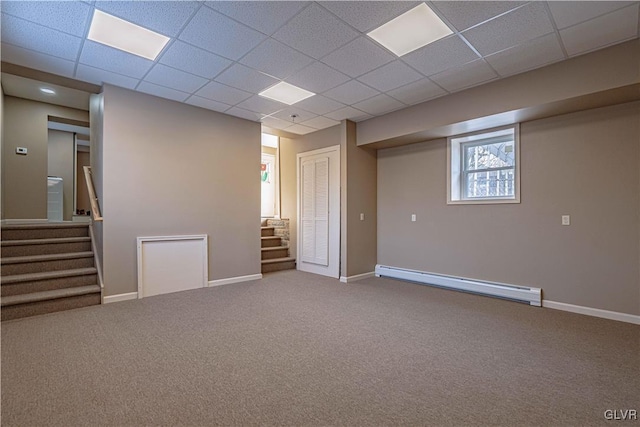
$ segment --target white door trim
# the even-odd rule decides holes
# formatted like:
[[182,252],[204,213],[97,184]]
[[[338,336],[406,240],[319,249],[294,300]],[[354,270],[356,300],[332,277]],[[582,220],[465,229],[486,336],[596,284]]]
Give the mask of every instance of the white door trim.
[[[297,178],[297,189],[296,193],[297,211],[297,237],[296,241],[297,247],[297,256],[296,269],[324,275],[338,279],[340,272],[340,236],[341,226],[340,211],[341,207],[340,194],[340,145],[333,146],[305,152],[297,154],[296,162]],[[334,186],[329,185],[329,267],[309,268],[302,262],[301,229],[301,162],[303,158],[318,155],[320,154],[334,154],[335,160],[329,162],[329,181],[335,181]]]

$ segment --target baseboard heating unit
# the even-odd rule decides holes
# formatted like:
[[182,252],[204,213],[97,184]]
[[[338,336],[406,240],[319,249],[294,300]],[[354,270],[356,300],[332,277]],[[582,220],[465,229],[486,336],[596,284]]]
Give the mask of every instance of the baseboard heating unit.
[[375,274],[378,277],[385,277],[415,282],[421,284],[439,287],[506,299],[527,303],[534,306],[541,306],[542,294],[542,290],[538,288],[525,287],[492,282],[481,281],[457,277],[392,267],[381,265],[376,265]]

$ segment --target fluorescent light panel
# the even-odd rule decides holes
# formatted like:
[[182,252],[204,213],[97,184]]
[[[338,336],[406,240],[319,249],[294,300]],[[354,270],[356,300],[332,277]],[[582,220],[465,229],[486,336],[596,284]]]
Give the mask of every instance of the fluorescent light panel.
[[259,93],[259,95],[264,97],[284,103],[288,105],[292,105],[316,94],[285,82],[281,82]]
[[166,45],[170,38],[142,27],[95,9],[91,25],[89,32],[88,39],[147,59],[154,60]]
[[415,50],[427,45],[452,33],[452,30],[424,3],[421,4],[366,34],[398,56],[402,56]]
[[56,93],[53,89],[42,87],[41,86],[40,91],[43,93],[49,95],[54,95]]

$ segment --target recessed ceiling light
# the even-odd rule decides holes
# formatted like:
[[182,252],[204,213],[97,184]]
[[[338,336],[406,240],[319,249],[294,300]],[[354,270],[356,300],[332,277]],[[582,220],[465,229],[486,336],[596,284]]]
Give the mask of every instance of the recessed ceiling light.
[[259,95],[268,98],[284,103],[288,105],[292,105],[314,95],[314,93],[285,82],[281,82],[259,93]]
[[152,60],[154,60],[166,45],[170,38],[142,27],[95,9],[88,36],[88,39],[121,50]]
[[40,91],[45,94],[50,95],[54,95],[56,92],[52,89],[43,87],[39,89],[41,90]]
[[424,2],[374,30],[366,34],[398,56],[402,56],[435,41],[452,33],[452,31]]

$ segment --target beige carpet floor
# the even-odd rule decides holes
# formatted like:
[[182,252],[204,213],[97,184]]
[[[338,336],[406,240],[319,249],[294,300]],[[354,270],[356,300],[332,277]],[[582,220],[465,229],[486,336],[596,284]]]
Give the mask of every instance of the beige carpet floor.
[[[640,409],[640,326],[385,279],[373,278],[346,285],[329,278],[293,271],[266,274],[264,280],[177,293],[6,322],[1,325],[2,426],[271,425],[448,425],[561,426],[613,425],[604,418],[605,409]],[[637,425],[619,421],[615,425]]]

